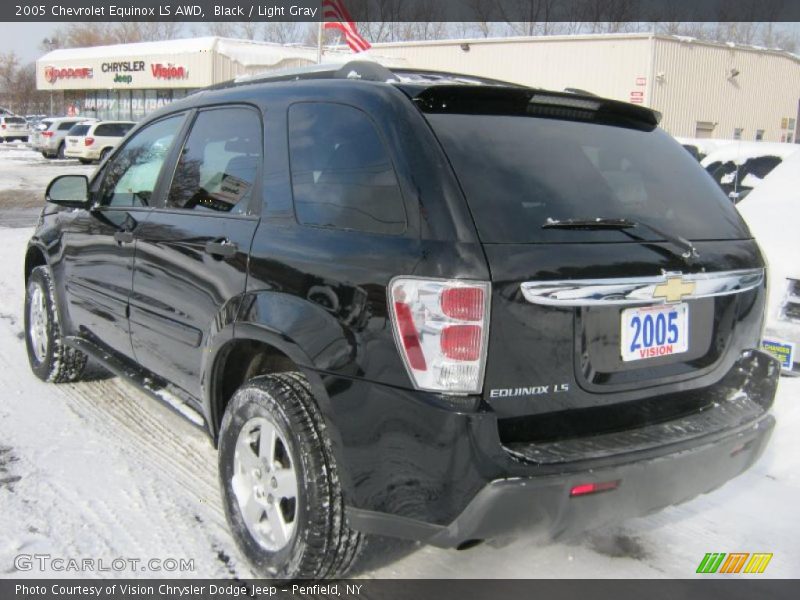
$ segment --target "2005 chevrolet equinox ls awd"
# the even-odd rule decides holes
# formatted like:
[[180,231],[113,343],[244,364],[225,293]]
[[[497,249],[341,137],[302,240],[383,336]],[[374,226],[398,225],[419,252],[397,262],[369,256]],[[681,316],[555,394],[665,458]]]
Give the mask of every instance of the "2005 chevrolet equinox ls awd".
[[765,301],[765,267],[759,249],[731,203],[690,155],[657,126],[659,114],[642,107],[583,94],[552,92],[454,74],[394,70],[359,62],[240,81],[193,94],[160,110],[130,132],[91,178],[70,174],[54,179],[25,259],[27,348],[33,372],[46,382],[76,381],[89,357],[194,415],[218,446],[220,487],[229,525],[241,550],[259,572],[282,579],[338,577],[352,564],[367,534],[394,536],[460,549],[527,531],[557,536],[648,513],[712,490],[747,469],[761,455],[774,426],[770,413],[780,367],[759,349]]

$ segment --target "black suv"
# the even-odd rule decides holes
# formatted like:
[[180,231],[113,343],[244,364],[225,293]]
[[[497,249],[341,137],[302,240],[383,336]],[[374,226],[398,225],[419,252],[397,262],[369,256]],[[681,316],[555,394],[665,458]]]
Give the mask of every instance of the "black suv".
[[532,529],[554,536],[657,510],[716,488],[752,465],[765,447],[775,421],[769,413],[780,367],[758,349],[766,300],[763,256],[731,203],[692,157],[657,126],[659,114],[642,107],[583,94],[551,92],[454,74],[389,70],[371,63],[351,63],[337,69],[316,69],[205,90],[165,107],[131,132],[91,179],[71,174],[54,179],[25,259],[27,348],[32,369],[43,381],[79,380],[88,356],[195,419],[218,445],[221,490],[231,529],[243,552],[262,573],[285,579],[331,577],[347,571],[368,533],[395,536],[458,549]]

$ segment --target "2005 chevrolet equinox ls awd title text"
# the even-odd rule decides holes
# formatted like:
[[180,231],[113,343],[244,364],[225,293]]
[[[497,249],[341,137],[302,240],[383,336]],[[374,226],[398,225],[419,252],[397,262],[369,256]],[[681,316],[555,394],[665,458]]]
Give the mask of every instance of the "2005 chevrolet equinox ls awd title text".
[[550,92],[465,76],[417,71],[390,71],[376,64],[358,62],[233,83],[191,95],[158,111],[132,131],[90,179],[72,174],[54,179],[25,259],[27,347],[32,370],[46,382],[76,381],[89,356],[153,394],[193,410],[218,446],[221,493],[230,527],[242,551],[259,572],[283,579],[334,577],[346,572],[369,533],[408,538],[443,547],[464,548],[526,530],[556,536],[651,512],[711,490],[747,469],[761,454],[773,429],[772,404],[780,367],[758,349],[765,303],[765,270],[761,253],[730,201],[682,147],[657,127],[658,114],[641,107],[588,95]]

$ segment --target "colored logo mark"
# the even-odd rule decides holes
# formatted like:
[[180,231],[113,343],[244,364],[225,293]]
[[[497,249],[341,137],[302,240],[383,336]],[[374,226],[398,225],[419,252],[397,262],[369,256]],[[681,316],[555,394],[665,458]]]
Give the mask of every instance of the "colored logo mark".
[[706,574],[737,574],[741,573],[752,574],[759,574],[764,572],[773,556],[773,553],[706,553],[697,568],[696,572]]

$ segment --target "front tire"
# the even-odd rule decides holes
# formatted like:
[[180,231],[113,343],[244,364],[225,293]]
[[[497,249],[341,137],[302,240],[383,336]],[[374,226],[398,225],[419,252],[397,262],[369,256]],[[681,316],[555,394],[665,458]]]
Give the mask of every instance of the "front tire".
[[348,527],[335,462],[323,421],[305,378],[300,373],[284,373],[253,379],[241,387],[229,402],[221,426],[219,445],[219,474],[227,520],[239,548],[259,573],[281,580],[335,578],[344,575],[353,563],[361,547],[362,536]]
[[26,291],[24,320],[26,347],[30,366],[35,375],[43,381],[57,383],[77,381],[83,373],[87,360],[87,355],[64,344],[58,314],[55,303],[54,288],[47,266],[40,266],[33,269],[29,277]]

